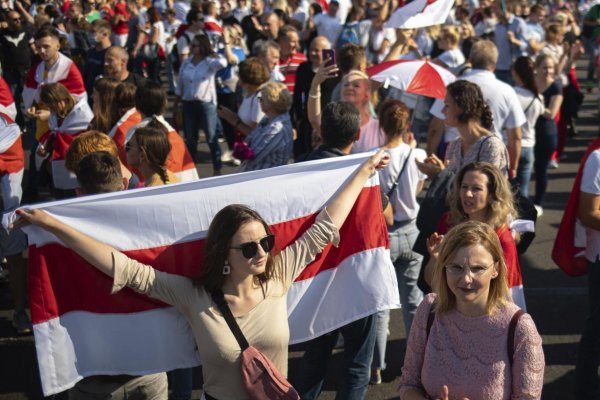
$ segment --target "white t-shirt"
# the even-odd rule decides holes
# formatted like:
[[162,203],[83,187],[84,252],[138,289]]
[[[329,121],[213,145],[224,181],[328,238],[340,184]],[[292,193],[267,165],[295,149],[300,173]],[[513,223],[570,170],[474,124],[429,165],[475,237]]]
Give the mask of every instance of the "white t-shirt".
[[241,104],[238,110],[238,116],[242,122],[246,125],[251,126],[260,122],[265,115],[261,108],[259,99],[258,95],[259,91],[249,96],[244,96]]
[[[600,196],[600,148],[591,153],[585,164],[582,177],[580,189],[583,192],[597,196]],[[586,238],[586,258],[591,262],[595,262],[600,255],[600,231],[585,226]]]
[[385,136],[383,132],[380,128],[378,120],[374,118],[370,118],[368,122],[362,126],[361,126],[359,139],[354,143],[350,153],[354,154],[368,151],[371,149],[380,147],[384,144],[385,140]]
[[[406,160],[406,166],[390,199],[394,213],[394,220],[401,222],[416,219],[419,209],[416,192],[418,185],[428,177],[417,168],[415,160],[424,161],[427,156],[423,149],[416,148],[411,151],[411,147],[403,142],[400,146],[386,150],[390,156],[390,162],[387,167],[379,172],[380,184],[383,192],[387,194],[398,179],[399,174]],[[410,158],[406,159],[410,153]]]
[[543,100],[539,97],[536,99],[533,93],[526,89],[519,87],[514,87],[515,91],[519,100],[521,106],[525,113],[526,119],[526,123],[521,127],[522,135],[522,147],[533,147],[535,144],[535,125],[538,118],[544,111],[544,107]]
[[444,52],[438,56],[438,59],[444,63],[450,70],[454,71],[457,67],[465,63],[465,58],[461,50],[457,48],[451,49]]
[[315,16],[313,20],[319,36],[325,36],[334,47],[343,28],[342,23],[339,17],[334,18],[325,13],[322,13]]
[[[505,144],[509,142],[504,129],[510,129],[522,126],[526,121],[525,115],[517,97],[515,90],[507,84],[497,79],[491,71],[475,69],[461,78],[476,84],[480,87],[484,98],[491,110],[493,117],[493,133],[502,138]],[[431,113],[441,119],[446,119],[441,112],[444,101],[437,99],[432,107]]]

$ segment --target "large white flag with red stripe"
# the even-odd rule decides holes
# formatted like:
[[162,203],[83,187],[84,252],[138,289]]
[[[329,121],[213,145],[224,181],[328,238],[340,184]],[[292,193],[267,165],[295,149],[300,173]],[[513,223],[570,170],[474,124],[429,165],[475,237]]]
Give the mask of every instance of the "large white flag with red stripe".
[[[93,196],[37,205],[69,225],[122,251],[129,256],[162,270],[193,277],[199,274],[203,240],[214,215],[226,205],[234,203],[245,204],[258,211],[271,226],[277,238],[275,251],[288,245],[310,226],[319,212],[366,158],[365,153],[351,156],[310,162],[186,183]],[[198,365],[193,337],[183,316],[171,307],[127,289],[110,296],[112,281],[63,245],[53,235],[34,227],[28,227],[30,267],[29,286],[32,318],[44,395],[49,395],[70,388],[82,377],[101,374],[143,374]],[[341,241],[339,248],[329,246],[303,272],[292,286],[288,296],[288,309],[292,343],[305,341],[380,310],[400,307],[395,273],[389,257],[387,232],[382,214],[378,177],[375,173],[364,187],[348,219],[340,231]]]
[[404,6],[397,9],[386,23],[384,27],[391,28],[413,29],[441,24],[446,21],[454,3],[454,0],[414,0]]

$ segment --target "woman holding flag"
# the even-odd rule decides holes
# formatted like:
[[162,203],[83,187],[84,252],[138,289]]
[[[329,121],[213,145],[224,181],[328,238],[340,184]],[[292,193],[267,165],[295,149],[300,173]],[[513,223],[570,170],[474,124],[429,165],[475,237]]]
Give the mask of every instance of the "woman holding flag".
[[19,219],[12,228],[33,224],[50,232],[97,269],[113,278],[113,292],[117,292],[125,286],[174,306],[185,316],[192,329],[203,364],[205,399],[245,399],[249,397],[244,389],[240,367],[240,348],[233,335],[225,335],[230,328],[211,299],[211,293],[222,290],[226,302],[247,340],[269,358],[280,372],[286,376],[289,333],[287,319],[286,294],[292,282],[326,245],[339,243],[339,228],[343,225],[366,181],[376,170],[387,166],[388,159],[381,150],[364,162],[348,182],[319,214],[314,224],[297,240],[275,255],[270,255],[275,239],[263,218],[254,211],[243,205],[230,205],[218,212],[211,223],[205,240],[204,263],[198,278],[194,280],[181,276],[164,273],[129,258],[112,247],[91,238],[40,210],[18,210]]

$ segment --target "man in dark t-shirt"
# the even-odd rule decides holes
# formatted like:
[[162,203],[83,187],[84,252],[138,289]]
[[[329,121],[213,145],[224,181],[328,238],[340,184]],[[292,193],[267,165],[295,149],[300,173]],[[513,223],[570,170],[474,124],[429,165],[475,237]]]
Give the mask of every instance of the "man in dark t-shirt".
[[23,122],[19,104],[21,103],[21,94],[23,90],[23,85],[25,77],[32,63],[31,35],[23,28],[21,15],[15,11],[9,11],[6,16],[7,28],[0,31],[0,54],[2,65],[3,75],[13,94],[18,111],[17,122],[21,127]]
[[127,68],[128,64],[129,56],[127,52],[124,48],[117,46],[113,46],[108,49],[105,56],[104,65],[104,75],[117,81],[134,84],[138,89],[146,84],[146,79],[139,75],[129,71]]
[[91,105],[92,99],[92,92],[95,80],[104,73],[104,63],[106,52],[111,46],[110,38],[111,30],[110,22],[101,19],[93,22],[91,36],[94,40],[94,47],[88,50],[86,61],[84,68],[83,75],[85,87],[88,94],[88,98]]

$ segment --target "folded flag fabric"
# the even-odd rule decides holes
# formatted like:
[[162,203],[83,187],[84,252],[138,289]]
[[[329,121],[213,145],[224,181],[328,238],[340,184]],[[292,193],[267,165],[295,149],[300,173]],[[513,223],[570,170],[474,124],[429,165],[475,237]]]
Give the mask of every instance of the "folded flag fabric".
[[[228,204],[245,204],[258,211],[272,227],[276,237],[276,251],[290,244],[306,230],[319,212],[368,156],[358,155],[310,162],[159,187],[91,196],[32,206],[43,209],[89,236],[109,244],[131,257],[165,271],[190,277],[196,277],[201,269],[202,243],[214,214]],[[123,374],[139,375],[198,365],[194,340],[185,318],[173,308],[125,289],[114,295],[110,294],[112,282],[49,233],[34,227],[28,227],[30,272],[29,283],[32,320],[44,395],[49,395],[68,389],[85,376]],[[305,341],[380,310],[400,307],[395,272],[390,260],[386,227],[382,215],[378,177],[375,173],[364,187],[348,219],[340,231],[341,241],[338,248],[329,246],[302,272],[288,293],[288,312],[292,343]],[[4,223],[15,216],[7,215]]]
[[393,28],[412,29],[441,24],[445,22],[454,4],[454,0],[415,0],[397,9],[392,15],[385,25],[386,28]]

